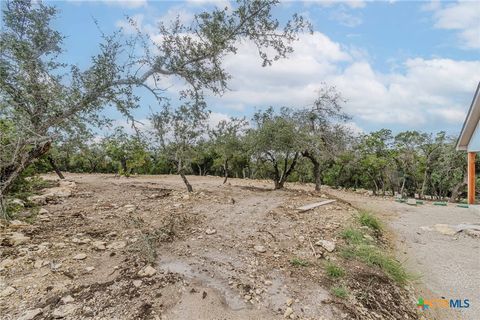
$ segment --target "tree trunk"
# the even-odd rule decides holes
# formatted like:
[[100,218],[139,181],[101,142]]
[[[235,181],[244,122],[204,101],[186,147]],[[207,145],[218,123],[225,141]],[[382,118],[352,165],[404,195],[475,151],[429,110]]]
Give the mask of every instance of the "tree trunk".
[[284,182],[282,181],[274,180],[274,190],[282,189],[284,186]]
[[1,216],[6,217],[5,207],[3,203],[3,199],[6,194],[10,189],[15,181],[18,177],[29,165],[49,151],[51,146],[51,141],[46,141],[34,146],[31,150],[25,153],[15,162],[9,165],[0,168],[0,210]]
[[127,168],[127,160],[123,158],[122,158],[120,162],[121,162],[121,165],[123,172],[124,175],[128,175]]
[[428,171],[428,167],[424,169],[426,170],[425,171],[422,184],[420,196],[420,199],[425,199],[425,194],[427,183]]
[[373,181],[375,188],[373,191],[373,194],[376,196],[378,193],[379,188],[377,183],[375,179],[373,179]]
[[7,220],[9,218],[6,211],[6,207],[4,203],[4,198],[0,193],[0,218]]
[[179,174],[181,177],[183,181],[187,188],[188,193],[189,192],[193,192],[193,189],[191,185],[187,179],[184,173],[184,172],[183,168],[182,170],[179,170]]
[[4,195],[8,192],[16,178],[23,172],[23,170],[36,160],[43,155],[48,152],[51,146],[51,142],[47,141],[34,147],[33,149],[26,153],[16,162],[12,164],[5,167],[0,168],[0,196]]
[[227,181],[228,177],[228,163],[227,159],[224,163],[224,179],[223,183],[224,185]]
[[51,166],[61,180],[65,179],[64,175],[62,173],[58,167],[57,166],[52,156],[48,156],[47,158]]
[[293,171],[296,165],[298,158],[299,154],[300,153],[296,152],[292,161],[292,163],[289,168],[288,165],[288,155],[285,159],[284,166],[284,170],[283,172],[280,176],[277,167],[275,171],[274,188],[276,190],[281,189],[284,187],[284,183],[287,181],[288,177]]
[[453,190],[452,188],[452,193],[450,198],[449,201],[451,202],[455,202],[459,195],[460,189],[465,186],[467,185],[467,175],[464,175],[463,181],[454,186]]
[[94,161],[90,159],[88,159],[88,160],[90,164],[90,173],[92,173],[96,172],[96,171],[98,164]]
[[406,181],[406,177],[404,175],[402,185],[400,191],[400,195],[402,199],[404,196],[404,189]]
[[320,191],[321,189],[321,183],[322,185],[321,179],[320,164],[318,160],[307,150],[303,151],[301,155],[309,159],[313,165],[313,173],[315,181],[315,191]]

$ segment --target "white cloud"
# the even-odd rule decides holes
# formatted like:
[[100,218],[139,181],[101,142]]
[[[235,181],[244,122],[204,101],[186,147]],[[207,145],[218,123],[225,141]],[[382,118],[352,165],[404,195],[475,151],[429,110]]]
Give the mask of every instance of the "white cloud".
[[358,126],[355,122],[349,121],[350,122],[346,122],[343,126],[350,130],[350,132],[354,134],[355,135],[361,135],[359,134],[365,133],[364,129]]
[[228,121],[230,118],[230,116],[226,114],[222,113],[215,112],[211,112],[209,116],[208,123],[209,127],[215,127],[220,121],[224,120]]
[[355,15],[349,13],[345,10],[341,9],[339,10],[333,11],[330,16],[330,19],[336,21],[342,25],[349,27],[355,27],[363,23],[362,18],[361,18]]
[[476,49],[480,49],[480,3],[477,1],[461,1],[443,6],[438,2],[434,2],[428,7],[423,8],[434,11],[435,27],[440,29],[453,30],[458,32],[458,36],[461,42],[460,46],[464,48]]
[[[423,129],[427,123],[434,123],[439,129],[444,125],[461,123],[479,79],[480,61],[463,61],[448,59],[439,59],[412,58],[402,61],[395,60],[396,68],[389,72],[378,72],[372,66],[368,52],[356,47],[348,47],[334,41],[322,33],[316,32],[312,35],[306,34],[301,35],[299,41],[293,44],[295,52],[287,58],[276,62],[270,67],[263,68],[258,57],[258,49],[249,41],[240,42],[237,55],[227,56],[223,64],[233,77],[229,83],[231,90],[222,97],[209,98],[210,106],[218,112],[212,113],[209,123],[214,125],[220,120],[228,118],[228,114],[242,112],[248,113],[253,107],[282,106],[304,106],[313,102],[316,92],[324,82],[337,86],[348,101],[344,109],[355,118],[349,126],[356,127],[360,121],[366,130],[369,125],[391,126],[395,125],[410,129]],[[170,93],[175,94],[184,84],[179,79],[162,78],[160,87],[167,88]],[[152,35],[153,40],[161,41],[161,35]],[[142,22],[143,16],[139,15],[135,18]],[[443,26],[457,27],[453,24],[443,24]],[[147,25],[143,25],[144,30],[150,30]],[[172,14],[167,12],[164,18]]]
[[187,3],[194,6],[201,6],[214,5],[219,8],[231,8],[231,2],[227,0],[186,0]]
[[374,122],[384,124],[399,124],[406,127],[419,128],[428,122],[437,122],[461,123],[464,115],[462,111],[468,108],[468,101],[478,80],[475,71],[480,69],[480,61],[475,62],[444,59],[435,59],[427,60],[418,58],[407,60],[404,64],[405,73],[376,74],[367,62],[354,63],[342,73],[333,77],[332,82],[336,84],[349,100],[346,110],[365,122]]
[[329,6],[331,6],[340,4],[345,5],[353,9],[355,9],[362,8],[366,6],[366,1],[362,0],[312,0],[307,0],[303,2],[308,3],[316,4],[317,3],[323,6],[331,7]]
[[465,110],[460,109],[456,109],[445,108],[441,109],[438,109],[434,111],[438,116],[451,123],[458,123],[462,122],[465,118],[466,114]]
[[294,44],[295,52],[287,59],[278,61],[271,67],[262,68],[255,47],[249,43],[242,43],[236,56],[228,56],[224,64],[233,77],[229,84],[231,90],[222,97],[212,99],[215,109],[228,113],[227,105],[240,105],[249,107],[286,106],[304,106],[310,104],[315,97],[315,92],[323,82],[337,86],[348,101],[344,108],[358,122],[389,126],[395,125],[413,129],[423,129],[427,123],[433,123],[441,129],[443,124],[461,124],[463,117],[479,79],[480,61],[462,61],[447,59],[435,59],[413,58],[400,62],[399,67],[393,71],[385,73],[377,72],[363,55],[358,53],[358,49],[345,47],[319,32],[312,35],[303,35],[298,43]]
[[145,7],[147,4],[147,0],[103,0],[102,1],[108,3],[106,4],[113,5],[128,8],[134,8]]
[[194,15],[195,14],[191,12],[186,10],[180,6],[176,6],[168,9],[166,13],[159,19],[158,20],[168,25],[171,22],[176,20],[177,16],[178,16],[181,23],[184,24],[188,24],[193,21]]
[[[147,0],[65,0],[73,4],[80,5],[84,3],[104,3],[108,5],[116,6],[125,8],[129,9],[133,9],[147,6]],[[35,0],[38,1],[42,1],[40,0]]]

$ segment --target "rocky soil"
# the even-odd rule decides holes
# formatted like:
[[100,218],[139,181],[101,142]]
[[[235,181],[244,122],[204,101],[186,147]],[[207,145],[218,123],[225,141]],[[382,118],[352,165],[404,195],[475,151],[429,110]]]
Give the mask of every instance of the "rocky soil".
[[[417,319],[414,297],[408,290],[397,285],[380,271],[357,262],[343,260],[338,253],[343,243],[339,234],[358,211],[342,200],[304,212],[294,208],[323,200],[331,195],[312,192],[310,186],[290,186],[285,190],[272,192],[270,182],[233,179],[224,186],[220,177],[189,177],[196,191],[188,195],[177,176],[141,176],[129,178],[117,178],[112,175],[91,175],[67,174],[67,180],[31,199],[40,206],[36,209],[26,208],[19,219],[0,226],[0,319],[324,319]],[[327,260],[343,265],[347,272],[344,278],[335,281],[326,275],[324,265]],[[348,289],[348,297],[340,298],[332,294],[331,288],[340,284]]]

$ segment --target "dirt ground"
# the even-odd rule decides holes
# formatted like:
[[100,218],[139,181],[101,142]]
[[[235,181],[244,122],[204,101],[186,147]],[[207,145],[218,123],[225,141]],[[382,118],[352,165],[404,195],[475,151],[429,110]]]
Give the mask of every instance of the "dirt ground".
[[[48,197],[37,216],[0,227],[0,319],[284,319],[418,319],[413,292],[397,285],[380,271],[357,262],[342,261],[337,251],[342,244],[339,234],[358,211],[346,202],[339,201],[305,212],[294,210],[299,206],[324,200],[330,195],[312,192],[312,186],[290,185],[286,190],[272,191],[270,182],[232,179],[224,186],[218,177],[188,177],[196,192],[188,194],[178,176],[141,176],[121,179],[110,175],[67,174],[67,189],[60,188],[61,198]],[[325,275],[324,266],[326,260],[343,264],[347,272],[344,279],[334,280]],[[333,295],[331,288],[340,284],[348,289],[349,295],[343,299]],[[324,239],[335,244],[337,248],[330,252],[317,243]],[[50,175],[46,179],[56,179]]]
[[473,234],[465,231],[455,232],[458,225],[474,225],[480,227],[480,207],[460,208],[451,203],[446,206],[436,206],[431,202],[426,202],[422,205],[412,206],[402,203],[395,202],[392,198],[368,197],[351,192],[328,189],[327,192],[348,201],[358,208],[362,208],[377,213],[387,222],[394,234],[399,260],[418,278],[416,284],[418,295],[426,299],[431,299],[444,297],[448,299],[469,299],[471,307],[454,310],[437,309],[423,312],[427,319],[460,319],[475,320],[480,318],[480,233]]

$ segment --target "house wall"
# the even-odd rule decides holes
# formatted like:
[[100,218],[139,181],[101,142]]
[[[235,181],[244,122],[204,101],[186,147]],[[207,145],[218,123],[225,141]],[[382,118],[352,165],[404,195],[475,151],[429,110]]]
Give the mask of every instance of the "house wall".
[[468,145],[467,150],[469,152],[480,152],[480,130],[479,126],[480,122],[478,122],[475,130],[472,136]]

